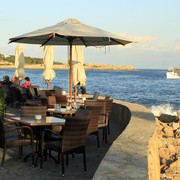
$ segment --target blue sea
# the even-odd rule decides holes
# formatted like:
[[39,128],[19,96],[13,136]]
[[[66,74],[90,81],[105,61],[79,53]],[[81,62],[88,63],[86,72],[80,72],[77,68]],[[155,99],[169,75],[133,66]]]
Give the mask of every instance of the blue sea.
[[[165,106],[169,105],[173,110],[177,111],[180,107],[180,79],[166,79],[165,74],[167,70],[149,69],[142,69],[135,71],[122,71],[100,70],[86,70],[87,81],[87,85],[85,87],[88,94],[92,94],[96,91],[99,91],[101,96],[109,95],[113,98],[123,101],[140,104],[150,108],[154,106],[161,106],[165,105]],[[63,87],[64,90],[68,91],[68,70],[55,70],[56,76],[50,84],[51,90],[55,84],[57,86]],[[44,80],[42,76],[43,70],[35,70],[25,69],[26,76],[30,76],[31,84],[34,85],[39,85],[40,88],[47,88],[47,84]],[[5,75],[12,77],[15,71],[14,69],[0,69],[0,80]],[[23,83],[24,81],[20,82]]]

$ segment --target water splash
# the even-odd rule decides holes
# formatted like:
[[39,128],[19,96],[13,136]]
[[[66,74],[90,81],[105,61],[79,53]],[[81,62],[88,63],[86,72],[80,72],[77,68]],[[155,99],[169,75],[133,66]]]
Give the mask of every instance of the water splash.
[[166,114],[173,115],[177,116],[177,112],[172,108],[174,108],[173,105],[169,104],[162,104],[158,106],[153,106],[150,108],[151,112],[155,115],[153,116],[160,116],[162,114]]

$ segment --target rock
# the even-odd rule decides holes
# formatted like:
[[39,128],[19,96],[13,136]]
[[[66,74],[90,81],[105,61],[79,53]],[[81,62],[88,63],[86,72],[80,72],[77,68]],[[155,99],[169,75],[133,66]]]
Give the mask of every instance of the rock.
[[169,173],[172,174],[178,174],[180,171],[180,159],[177,159],[177,160],[173,162],[170,164],[168,169],[167,170],[168,175]]
[[161,114],[158,119],[162,122],[168,123],[173,122],[177,122],[176,116],[174,116],[166,114]]
[[173,130],[178,130],[176,129],[180,128],[180,123],[178,122],[173,122],[172,124]]
[[174,134],[175,134],[176,139],[177,138],[180,138],[180,129],[177,129]]
[[161,148],[160,150],[159,148],[159,153],[161,158],[165,159],[165,160],[170,158],[171,156],[171,155],[168,150],[167,148]]
[[174,136],[173,128],[169,126],[165,125],[164,124],[164,128],[161,130],[168,136]]
[[176,153],[176,149],[175,146],[171,145],[168,145],[168,150],[170,154],[175,154]]

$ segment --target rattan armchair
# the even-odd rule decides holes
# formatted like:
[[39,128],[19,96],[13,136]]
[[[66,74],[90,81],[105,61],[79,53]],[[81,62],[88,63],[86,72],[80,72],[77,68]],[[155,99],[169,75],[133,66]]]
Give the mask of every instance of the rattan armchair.
[[44,141],[46,131],[52,133],[52,131],[48,129],[44,130],[42,134],[41,162],[41,169],[43,165],[43,154],[44,150],[48,150],[47,149],[58,152],[58,154],[61,154],[62,172],[62,176],[64,176],[64,171],[65,173],[64,166],[64,156],[65,154],[67,158],[69,154],[75,153],[79,154],[83,154],[84,170],[86,173],[86,155],[85,150],[86,134],[90,118],[89,116],[85,117],[67,117],[65,125],[63,129],[63,133],[62,138],[58,141]]
[[97,139],[97,144],[98,148],[100,147],[99,142],[98,126],[98,122],[100,121],[100,117],[101,115],[104,111],[104,104],[101,103],[97,101],[85,101],[85,109],[90,110],[91,112],[90,118],[91,117],[88,128],[87,133],[87,134],[92,135],[96,135]]
[[54,96],[48,96],[48,108],[54,108],[54,104],[56,104],[56,97]]
[[[34,152],[33,137],[33,133],[31,128],[27,126],[18,126],[18,124],[14,122],[10,122],[4,123],[1,117],[0,119],[0,148],[4,149],[3,150],[2,160],[1,165],[1,169],[3,169],[3,165],[5,160],[6,149],[8,148],[15,147],[19,147],[19,159],[21,158],[22,152],[22,147],[24,146],[28,146],[30,145],[32,149],[32,165],[34,165]],[[31,138],[26,138],[23,136],[21,136],[21,133],[20,133],[22,129],[25,129],[29,131],[30,137]],[[11,125],[17,125],[13,128],[9,128],[7,127]],[[11,136],[8,136],[8,134],[11,134]],[[16,131],[16,134],[13,132]]]
[[106,98],[104,99],[98,100],[98,103],[104,103],[104,108],[100,118],[100,120],[98,124],[98,129],[102,129],[103,131],[103,138],[105,141],[106,144],[107,142],[107,135],[109,128],[109,116],[111,112],[111,108],[113,100],[113,99]]
[[56,92],[54,95],[55,95],[57,104],[61,104],[63,106],[67,106],[68,100],[67,96],[66,95],[62,95],[62,94]]

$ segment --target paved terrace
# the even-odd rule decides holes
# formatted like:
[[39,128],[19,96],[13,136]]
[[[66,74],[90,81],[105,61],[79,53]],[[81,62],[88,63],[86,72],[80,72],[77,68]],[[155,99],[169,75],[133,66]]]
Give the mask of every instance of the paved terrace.
[[[139,105],[120,101],[114,100],[111,121],[111,135],[108,135],[108,142],[106,145],[102,140],[102,132],[99,130],[100,140],[100,148],[97,150],[96,137],[94,136],[88,136],[86,149],[87,155],[87,174],[84,174],[83,170],[82,155],[75,155],[75,159],[69,158],[69,166],[65,168],[65,177],[61,178],[61,169],[60,165],[55,165],[53,159],[48,159],[43,166],[43,170],[40,170],[39,167],[31,167],[31,161],[29,158],[27,162],[18,161],[17,148],[8,149],[3,170],[0,170],[0,176],[4,179],[19,180],[24,179],[28,180],[32,179],[35,180],[42,179],[44,180],[49,179],[53,180],[58,179],[104,179],[114,179],[112,180],[121,179],[133,179],[143,180],[148,179],[147,154],[148,154],[148,142],[155,130],[155,120],[153,114],[146,107]],[[18,110],[13,108],[8,107],[7,112],[7,117],[17,115],[19,114]],[[30,148],[24,148],[23,156],[30,152]],[[0,150],[0,160],[2,156],[2,150]]]

